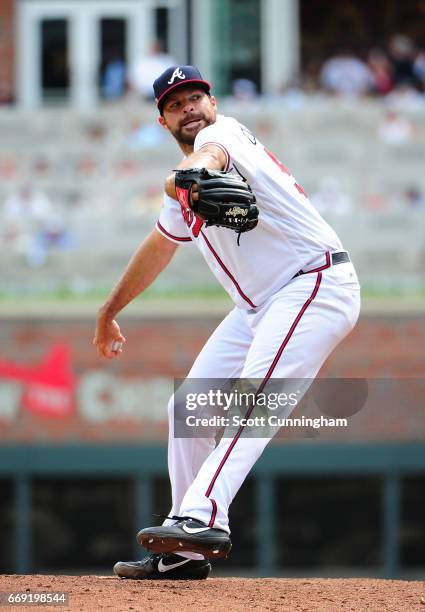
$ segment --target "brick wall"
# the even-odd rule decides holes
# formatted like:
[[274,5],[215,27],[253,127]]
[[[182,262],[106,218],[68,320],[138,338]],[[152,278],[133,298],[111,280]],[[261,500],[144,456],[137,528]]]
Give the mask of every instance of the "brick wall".
[[[104,441],[122,439],[163,439],[166,435],[166,401],[172,390],[172,379],[186,374],[198,352],[218,322],[214,316],[196,319],[125,319],[122,326],[128,341],[123,355],[117,360],[105,362],[98,358],[92,346],[93,319],[75,319],[51,320],[47,317],[34,319],[0,319],[0,437],[7,440],[38,441],[53,439],[67,441]],[[321,371],[321,376],[342,378],[359,377],[371,378],[422,377],[425,371],[425,320],[418,316],[364,316],[355,331],[338,347]],[[388,423],[388,410],[385,417],[388,427],[383,428],[378,414],[364,414],[356,424],[358,436],[400,436],[404,438],[414,435],[425,436],[421,424],[415,423],[415,414],[406,414],[412,406],[402,408],[410,427],[402,429],[397,422],[403,417],[396,406]]]
[[425,318],[417,315],[400,315],[387,316],[375,315],[362,318],[351,335],[347,337],[325,364],[322,370],[322,375],[340,377],[344,376],[351,377],[383,378],[392,377],[424,377],[425,371]]
[[0,103],[11,101],[14,97],[14,22],[15,0],[1,0],[0,5],[0,96]]

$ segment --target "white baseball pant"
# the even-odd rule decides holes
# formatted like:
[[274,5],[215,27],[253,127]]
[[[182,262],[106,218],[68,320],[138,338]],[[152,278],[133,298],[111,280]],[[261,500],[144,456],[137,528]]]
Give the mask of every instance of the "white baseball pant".
[[[270,378],[314,378],[331,352],[355,326],[360,311],[360,290],[354,267],[350,262],[327,268],[321,272],[304,274],[293,279],[260,307],[250,311],[234,308],[215,330],[201,351],[188,374],[188,378],[251,378],[260,379],[265,383]],[[174,438],[174,395],[169,402],[169,431],[168,464],[172,490],[172,504],[171,515],[188,516],[230,533],[228,521],[228,509],[240,487],[271,438],[245,438],[237,434],[232,438],[223,437],[216,446],[215,438]],[[165,525],[174,522],[167,519]]]

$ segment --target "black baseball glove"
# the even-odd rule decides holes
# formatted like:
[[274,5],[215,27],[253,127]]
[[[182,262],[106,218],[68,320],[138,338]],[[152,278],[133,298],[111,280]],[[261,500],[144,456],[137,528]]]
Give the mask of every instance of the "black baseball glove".
[[[256,205],[256,199],[248,183],[237,176],[221,171],[216,171],[203,168],[194,168],[185,170],[176,170],[175,181],[177,196],[182,206],[189,206],[194,212],[206,222],[206,226],[218,226],[232,229],[240,234],[255,228],[258,222],[259,211]],[[192,193],[193,185],[197,185],[198,197],[197,201],[192,199]]]

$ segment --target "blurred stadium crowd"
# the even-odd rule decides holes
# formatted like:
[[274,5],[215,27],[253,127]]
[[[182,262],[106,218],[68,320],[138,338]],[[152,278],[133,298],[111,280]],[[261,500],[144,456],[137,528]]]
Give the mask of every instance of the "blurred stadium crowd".
[[[28,112],[7,104],[0,110],[0,242],[5,292],[27,289],[31,270],[46,268],[45,280],[38,274],[41,291],[65,287],[81,293],[88,288],[107,286],[125,263],[131,251],[152,226],[161,205],[164,172],[178,161],[179,154],[172,139],[158,126],[151,90],[152,80],[175,60],[156,43],[150,54],[127,69],[122,60],[114,56],[102,69],[101,82],[102,102],[94,112],[81,113],[57,106]],[[275,94],[259,95],[253,80],[235,79],[230,94],[219,99],[221,113],[237,116],[288,165],[325,216],[350,218],[360,213],[374,216],[425,212],[424,152],[425,120],[425,49],[417,47],[409,36],[398,34],[392,37],[387,49],[371,48],[363,59],[344,47],[320,64],[311,61],[298,77]],[[417,240],[413,247],[419,253],[414,265],[418,267],[424,256],[425,248]]]
[[[336,46],[335,54],[322,61],[311,60],[291,83],[281,85],[281,94],[304,92],[308,94],[320,92],[351,98],[362,96],[388,96],[387,103],[402,109],[420,106],[424,103],[421,94],[425,93],[425,48],[416,46],[411,38],[403,34],[395,34],[390,40],[387,48],[371,47],[362,57],[347,45]],[[157,41],[149,55],[140,59],[135,65],[127,67],[121,58],[113,57],[103,68],[101,76],[103,97],[107,99],[120,98],[130,91],[135,91],[147,100],[152,99],[151,85],[156,75],[168,66],[176,63],[175,59],[161,49],[161,44]],[[257,85],[249,79],[234,79],[231,87],[233,96],[237,99],[254,99],[257,94]]]
[[422,103],[420,94],[425,92],[425,49],[416,47],[412,39],[404,34],[396,34],[391,38],[387,49],[376,47],[370,47],[364,59],[355,53],[348,47],[341,46],[334,56],[330,57],[319,67],[314,61],[310,63],[301,79],[302,88],[312,91],[322,88],[330,93],[349,97],[365,95],[389,96],[388,103],[404,108]]

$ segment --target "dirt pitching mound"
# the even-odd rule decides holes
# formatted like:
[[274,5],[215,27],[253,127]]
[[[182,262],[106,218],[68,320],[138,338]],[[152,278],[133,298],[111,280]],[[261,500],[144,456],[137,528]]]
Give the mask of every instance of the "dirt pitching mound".
[[18,610],[25,612],[35,608],[54,612],[112,610],[117,611],[146,610],[161,612],[167,610],[179,612],[194,612],[201,609],[210,612],[246,611],[250,609],[291,612],[338,611],[401,611],[412,612],[416,610],[425,612],[425,582],[369,579],[279,579],[211,578],[205,581],[138,581],[122,580],[112,577],[86,576],[4,575],[0,578],[0,591],[18,593],[54,593],[67,592],[69,599],[68,605],[26,605],[0,606],[0,610]]

